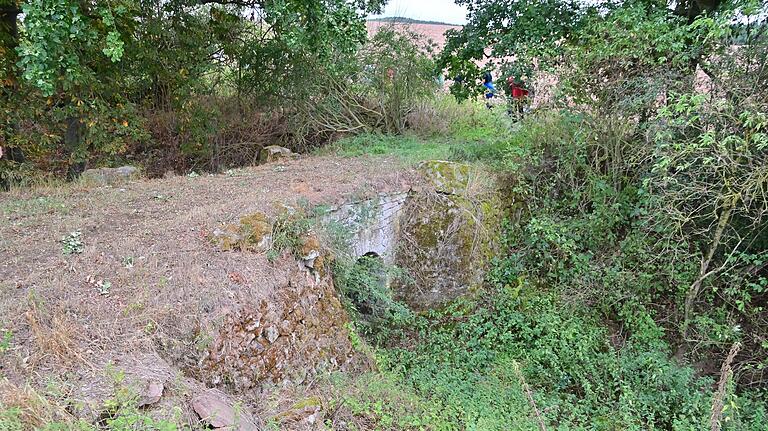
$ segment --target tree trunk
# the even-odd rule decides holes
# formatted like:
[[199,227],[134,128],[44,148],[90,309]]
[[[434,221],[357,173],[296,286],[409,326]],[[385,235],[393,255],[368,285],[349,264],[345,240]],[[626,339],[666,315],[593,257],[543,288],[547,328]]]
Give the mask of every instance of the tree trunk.
[[[24,161],[23,151],[19,148],[11,148],[6,145],[17,126],[13,118],[16,108],[12,100],[17,92],[16,49],[18,45],[18,29],[17,16],[20,12],[15,0],[0,0],[0,162],[10,161],[19,163]],[[5,189],[9,186],[8,180],[0,177],[0,190]]]
[[67,169],[67,175],[68,179],[72,180],[78,177],[85,169],[86,162],[80,158],[81,148],[85,130],[80,117],[72,116],[66,119],[67,129],[64,135],[63,140],[64,149],[69,158]]
[[0,0],[0,68],[3,68],[0,72],[0,86],[4,89],[8,87],[15,87],[16,81],[15,65],[16,61],[16,48],[18,45],[18,30],[17,15],[21,12],[18,8],[15,0]]

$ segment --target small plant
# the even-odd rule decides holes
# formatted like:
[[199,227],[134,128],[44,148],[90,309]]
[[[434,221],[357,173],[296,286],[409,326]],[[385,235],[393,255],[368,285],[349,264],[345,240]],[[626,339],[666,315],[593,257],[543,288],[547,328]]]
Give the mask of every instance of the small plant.
[[229,177],[239,177],[248,176],[248,172],[243,169],[229,169],[225,171],[225,175]]
[[61,239],[62,246],[62,250],[63,254],[67,255],[76,254],[82,254],[85,248],[82,238],[82,233],[79,231],[74,231],[69,234]]
[[126,256],[122,258],[122,263],[124,267],[129,269],[134,267],[134,260],[133,256]]
[[357,260],[339,258],[333,262],[333,273],[335,283],[348,302],[348,305],[356,316],[360,331],[365,335],[372,337],[374,342],[384,341],[392,335],[392,331],[402,327],[414,317],[409,307],[395,299],[390,284],[394,280],[404,277],[403,271],[396,267],[385,264],[378,256],[364,256]]
[[309,231],[315,221],[307,217],[306,212],[303,210],[288,210],[284,212],[276,218],[272,226],[272,244],[266,255],[269,260],[273,261],[279,257],[285,250],[289,250],[295,255],[299,254],[302,243],[302,237]]
[[103,296],[107,296],[110,294],[110,290],[112,286],[111,282],[107,280],[100,280],[102,279],[97,280],[93,275],[86,277],[86,283],[87,283],[98,291],[99,295]]
[[143,329],[145,334],[150,335],[156,332],[157,327],[156,323],[154,321],[150,321],[148,322],[147,322]]
[[10,330],[3,330],[2,340],[1,338],[0,341],[0,353],[3,353],[9,350],[11,346],[11,342],[13,334]]
[[104,281],[100,281],[97,285],[99,292],[100,296],[108,296],[110,292],[111,286],[112,288],[111,282],[110,282],[106,280],[102,280]]
[[17,407],[6,409],[0,409],[0,429],[11,431],[21,431],[25,429],[21,419],[21,409]]
[[148,429],[169,431],[178,429],[175,423],[179,417],[172,421],[164,420],[156,420],[143,412],[138,405],[139,396],[135,388],[128,384],[125,375],[123,371],[114,369],[110,363],[107,369],[108,376],[113,380],[114,390],[114,396],[104,402],[101,425],[105,425],[109,431],[117,431],[143,429]]

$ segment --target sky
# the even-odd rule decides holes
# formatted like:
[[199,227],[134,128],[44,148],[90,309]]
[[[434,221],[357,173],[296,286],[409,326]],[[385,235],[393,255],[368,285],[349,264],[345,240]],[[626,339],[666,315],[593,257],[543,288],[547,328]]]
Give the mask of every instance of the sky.
[[465,7],[456,5],[452,0],[390,0],[387,5],[382,15],[378,15],[374,17],[404,17],[423,20],[443,22],[454,24],[465,24],[467,11]]

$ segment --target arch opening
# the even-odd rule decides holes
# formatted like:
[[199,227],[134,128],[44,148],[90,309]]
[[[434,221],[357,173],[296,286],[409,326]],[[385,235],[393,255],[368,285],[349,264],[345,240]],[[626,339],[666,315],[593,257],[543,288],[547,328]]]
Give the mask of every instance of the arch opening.
[[351,267],[343,282],[343,292],[361,316],[370,317],[381,317],[388,307],[388,303],[391,302],[391,293],[389,287],[389,272],[382,257],[377,252],[367,252],[358,258]]

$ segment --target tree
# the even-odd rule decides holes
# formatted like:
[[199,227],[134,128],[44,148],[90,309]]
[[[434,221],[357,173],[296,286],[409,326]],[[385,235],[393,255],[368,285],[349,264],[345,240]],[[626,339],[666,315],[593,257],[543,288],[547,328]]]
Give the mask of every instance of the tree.
[[[437,65],[448,70],[449,76],[465,78],[455,81],[452,91],[457,97],[464,98],[478,92],[477,79],[481,73],[476,63],[490,59],[516,63],[518,68],[528,68],[534,61],[541,66],[553,66],[562,60],[563,49],[570,45],[580,46],[579,39],[584,29],[598,21],[610,22],[607,16],[628,10],[644,12],[643,20],[662,18],[674,26],[685,26],[702,16],[736,8],[751,1],[726,2],[721,0],[688,0],[667,2],[658,0],[610,1],[591,2],[575,0],[515,0],[511,1],[495,0],[457,0],[458,4],[465,5],[469,9],[468,24],[461,29],[451,31],[445,48]],[[690,46],[699,42],[692,36],[683,41]],[[696,65],[694,60],[691,65],[694,70]]]
[[14,85],[16,77],[14,71],[15,67],[16,51],[18,44],[18,29],[17,16],[21,12],[15,0],[2,0],[0,3],[0,85],[6,87]]
[[[28,161],[44,171],[75,174],[89,162],[104,163],[124,157],[134,148],[141,148],[149,138],[145,123],[149,112],[174,112],[170,131],[180,135],[176,146],[194,157],[208,155],[209,133],[216,128],[216,109],[199,98],[236,96],[238,107],[245,96],[266,109],[309,100],[306,83],[319,75],[319,68],[340,80],[351,55],[366,41],[365,15],[380,8],[384,0],[70,0],[4,0],[0,5],[0,49],[9,54],[0,56],[4,73],[0,81],[19,86],[7,91],[2,107],[4,135],[25,154]],[[21,10],[24,20],[16,19]]]

